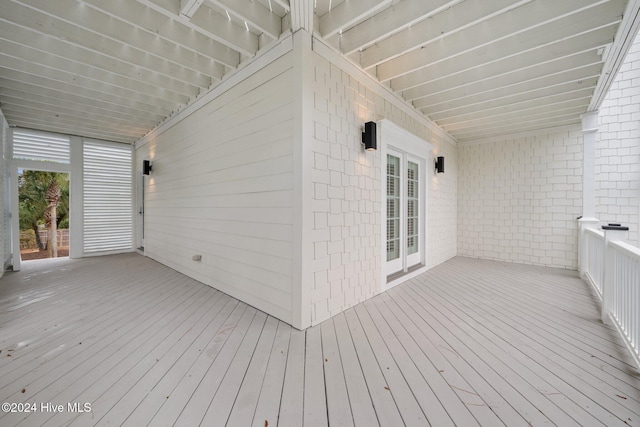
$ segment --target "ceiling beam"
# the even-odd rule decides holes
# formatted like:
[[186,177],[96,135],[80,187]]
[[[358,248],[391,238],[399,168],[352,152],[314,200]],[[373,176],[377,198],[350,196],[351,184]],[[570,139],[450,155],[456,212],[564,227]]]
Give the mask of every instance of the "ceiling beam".
[[541,117],[546,113],[560,111],[576,111],[580,110],[584,113],[589,103],[589,97],[573,99],[567,101],[563,101],[546,105],[534,107],[524,110],[506,112],[489,116],[482,117],[451,123],[445,125],[448,131],[461,131],[465,129],[480,128],[488,124],[510,123],[515,121],[522,120],[522,116]]
[[80,63],[74,62],[4,40],[3,45],[3,51],[0,55],[1,69],[6,69],[51,80],[50,85],[55,86],[59,84],[70,84],[74,91],[80,88],[89,88],[103,95],[138,100],[149,108],[160,111],[173,108],[176,103],[185,103],[189,100],[188,96],[165,90],[160,90],[152,85],[119,76],[111,75],[101,70]]
[[494,49],[499,45],[501,49],[511,46],[511,50],[521,51],[530,49],[543,44],[592,30],[608,24],[620,22],[622,9],[627,0],[611,0],[589,8],[585,4],[593,5],[597,0],[565,0],[561,2],[554,0],[539,0],[520,7],[445,38],[434,43],[430,43],[419,49],[411,51],[377,66],[377,77],[384,82],[411,72],[427,65],[460,55],[467,54],[479,49],[487,50]]
[[522,122],[505,125],[501,125],[484,129],[479,129],[473,132],[463,132],[455,134],[456,138],[460,141],[467,141],[496,136],[501,135],[507,135],[541,129],[556,128],[560,126],[565,126],[580,123],[580,114],[567,113],[551,117],[528,120],[525,118]]
[[359,59],[362,68],[368,69],[383,62],[446,37],[519,6],[533,0],[525,0],[514,3],[513,0],[494,0],[490,2],[483,0],[468,0],[461,3],[457,3],[438,14],[431,14],[429,19],[425,19],[409,28],[379,42],[363,51]]
[[257,52],[259,45],[257,36],[232,22],[226,18],[214,13],[208,8],[200,8],[196,14],[190,20],[182,19],[176,19],[179,15],[179,11],[173,8],[175,2],[167,0],[137,0],[133,2],[128,2],[126,7],[119,6],[117,2],[98,0],[82,0],[90,3],[95,7],[134,24],[139,25],[170,40],[175,40],[184,45],[188,45],[197,51],[214,57],[216,52],[211,52],[212,45],[211,41],[216,41],[242,54],[251,57]]
[[206,0],[211,4],[216,6],[226,11],[231,15],[245,22],[250,26],[265,34],[272,39],[278,39],[282,31],[281,19],[257,1],[241,0]]
[[339,36],[334,36],[330,42],[335,45],[339,43],[339,48],[342,53],[347,55],[364,48],[381,40],[408,28],[429,17],[437,14],[461,1],[462,0],[424,0],[420,1],[403,1],[393,4],[365,21],[345,31]]
[[429,116],[441,126],[446,126],[449,122],[462,120],[466,118],[479,117],[512,111],[516,111],[557,102],[567,101],[573,99],[587,97],[591,96],[597,79],[594,78],[579,84],[577,83],[569,84],[562,88],[543,89],[531,94],[514,96],[507,100],[503,99],[478,104],[470,106],[465,106],[444,111],[435,112]]
[[[32,27],[28,20],[30,18],[41,25],[39,29],[52,37],[56,37],[71,43],[121,58],[141,66],[142,61],[154,64],[155,70],[167,70],[172,77],[182,76],[204,88],[210,84],[210,79],[220,80],[224,74],[224,65],[235,67],[239,62],[239,55],[229,55],[229,49],[225,46],[219,45],[219,55],[216,63],[212,58],[195,52],[128,23],[105,14],[84,4],[80,5],[74,0],[59,0],[52,2],[45,0],[13,0],[31,9],[28,19],[14,20],[11,15],[5,17],[25,27]],[[15,10],[19,7],[15,5],[10,9]]]
[[327,13],[320,17],[319,28],[322,37],[326,38],[346,30],[367,18],[388,7],[392,2],[392,0],[351,0],[344,1]]
[[593,78],[598,78],[602,69],[602,63],[596,63],[581,67],[563,70],[557,73],[529,79],[510,84],[506,83],[502,85],[495,81],[485,85],[479,84],[431,96],[422,98],[413,102],[414,106],[419,109],[426,109],[437,112],[439,108],[454,108],[458,106],[474,105],[478,103],[529,93],[545,88],[559,87],[571,82],[577,82]]
[[456,58],[451,58],[420,69],[392,80],[389,84],[394,91],[404,91],[413,88],[427,88],[448,87],[444,82],[440,87],[440,82],[449,78],[455,78],[464,81],[472,81],[532,66],[549,61],[551,51],[555,59],[570,56],[576,53],[591,50],[595,51],[599,47],[610,43],[615,33],[615,24],[592,31],[576,35],[536,46],[530,49],[520,50],[518,46],[501,43],[496,47],[479,52],[474,57],[474,61],[463,64]]
[[64,58],[75,62],[91,64],[95,68],[143,82],[167,90],[191,97],[197,95],[200,89],[198,86],[134,64],[116,58],[112,56],[107,56],[80,46],[70,44],[57,38],[45,36],[41,33],[33,31],[25,31],[9,21],[4,20],[0,16],[0,40],[4,39]]
[[190,20],[195,13],[201,6],[204,0],[180,0],[180,16],[188,20]]

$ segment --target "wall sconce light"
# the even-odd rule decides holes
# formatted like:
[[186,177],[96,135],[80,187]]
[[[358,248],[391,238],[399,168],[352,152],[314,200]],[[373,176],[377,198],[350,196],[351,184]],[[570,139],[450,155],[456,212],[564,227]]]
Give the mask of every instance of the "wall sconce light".
[[435,171],[438,173],[444,173],[444,160],[445,160],[443,156],[440,156],[436,158],[435,165]]
[[376,125],[376,123],[372,121],[365,123],[364,127],[364,131],[362,134],[362,143],[367,151],[375,151],[377,148]]
[[143,160],[143,175],[150,175],[150,174],[152,171],[152,162],[151,164],[150,160]]

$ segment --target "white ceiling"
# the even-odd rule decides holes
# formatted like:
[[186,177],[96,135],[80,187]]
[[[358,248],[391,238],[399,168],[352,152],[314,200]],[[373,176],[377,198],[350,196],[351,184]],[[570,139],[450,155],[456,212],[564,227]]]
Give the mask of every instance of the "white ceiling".
[[598,106],[637,29],[638,0],[135,0],[1,0],[0,5],[0,107],[11,125],[132,143],[256,55],[258,51],[291,30],[291,21],[313,6],[315,33],[462,142],[498,135],[579,123],[581,114]]

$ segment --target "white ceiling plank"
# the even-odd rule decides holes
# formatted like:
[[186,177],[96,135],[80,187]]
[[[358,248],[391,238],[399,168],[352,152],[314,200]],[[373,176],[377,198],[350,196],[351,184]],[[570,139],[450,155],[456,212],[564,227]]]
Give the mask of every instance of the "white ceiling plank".
[[273,39],[278,39],[282,31],[281,19],[275,14],[271,12],[257,1],[243,0],[206,0],[210,3],[226,11],[230,14],[246,22],[250,26],[257,29],[268,36]]
[[362,67],[366,69],[432,42],[439,40],[470,27],[478,23],[517,7],[532,0],[523,0],[515,2],[511,0],[497,0],[490,2],[483,0],[467,0],[462,3],[458,2],[440,13],[431,15],[426,19],[367,48],[363,51],[359,59]]
[[[565,0],[561,2],[554,0],[538,0],[506,13],[433,43],[426,44],[423,48],[411,51],[377,66],[377,76],[383,82],[439,61],[452,57],[465,54],[474,57],[473,52],[480,49],[484,50],[489,49],[494,45],[505,45],[518,46],[518,50],[527,50],[544,43],[548,43],[606,25],[620,22],[622,9],[626,0],[614,0],[589,8],[582,7],[587,3],[592,4],[595,0]],[[573,11],[581,8],[580,12],[569,14]]]
[[[19,0],[22,4],[39,9],[50,16],[95,34],[98,38],[106,37],[113,41],[145,52],[170,61],[177,65],[214,78],[218,80],[224,75],[224,65],[235,67],[239,64],[239,54],[229,54],[229,49],[225,46],[219,45],[217,64],[213,62],[213,58],[197,53],[174,42],[161,37],[157,34],[146,31],[125,21],[121,20],[85,4],[79,5],[76,0],[57,0],[53,2],[46,0]],[[78,29],[78,37],[83,37],[82,33]]]
[[580,122],[579,114],[566,114],[534,120],[525,120],[520,123],[514,123],[506,125],[499,125],[483,129],[479,129],[472,132],[461,132],[454,135],[461,140],[467,140],[470,138],[484,138],[501,134],[510,134],[523,131],[547,128],[551,128]]
[[562,103],[546,105],[543,107],[501,115],[493,115],[487,118],[480,120],[469,121],[446,126],[447,132],[466,133],[472,133],[479,130],[502,125],[511,125],[533,120],[546,119],[561,115],[571,115],[578,116],[587,111],[588,103],[588,98],[585,98]]
[[[201,87],[209,87],[212,77],[184,67],[177,62],[171,62],[164,57],[139,48],[128,45],[124,45],[120,42],[96,33],[87,30],[67,21],[48,13],[34,10],[22,4],[12,4],[8,7],[4,2],[0,4],[0,15],[4,19],[22,26],[47,37],[63,41],[67,44],[91,51],[118,60],[125,61],[134,66],[144,68],[184,82],[186,84]],[[73,8],[73,10],[86,10],[90,8]],[[42,0],[22,0],[36,2]],[[61,0],[62,4],[69,0]],[[218,80],[222,75],[214,77]],[[108,20],[109,24],[115,20]],[[158,37],[157,42],[162,42]],[[216,67],[212,67],[215,72]]]
[[180,0],[180,16],[187,18],[185,19],[190,19],[200,7],[204,0]]
[[459,73],[453,75],[443,76],[442,78],[401,92],[404,99],[408,101],[412,101],[436,95],[444,96],[448,94],[454,96],[455,91],[460,91],[466,88],[470,91],[478,91],[480,87],[489,90],[531,79],[537,78],[575,68],[602,62],[602,57],[598,54],[596,48],[588,51],[543,62],[537,62],[521,68],[517,61],[509,61],[510,68],[501,68],[495,73],[485,73],[485,67],[475,68],[471,70],[476,72]]
[[33,113],[38,112],[45,116],[52,115],[62,117],[74,117],[85,125],[91,125],[109,127],[114,126],[132,131],[134,130],[139,133],[144,133],[144,130],[158,122],[145,123],[141,120],[136,122],[129,119],[122,119],[112,116],[106,116],[103,114],[92,112],[87,109],[81,110],[67,108],[59,104],[37,101],[32,98],[27,99],[23,98],[14,98],[10,96],[6,96],[3,105],[15,111],[19,110]]
[[[74,133],[77,135],[86,136],[89,131],[94,134],[98,133],[102,135],[106,134],[114,137],[127,138],[130,140],[142,136],[138,130],[115,126],[104,126],[88,123],[84,124],[76,118],[72,116],[49,114],[46,115],[39,112],[31,113],[20,107],[13,108],[9,105],[3,108],[3,113],[6,108],[6,117],[17,115],[33,122],[40,122],[47,124],[57,125],[82,130],[82,133]],[[43,129],[39,127],[35,129]]]
[[[136,110],[149,114],[157,114],[162,115],[160,111],[166,111],[165,109],[159,110],[139,101],[133,97],[125,98],[118,96],[101,93],[90,88],[78,87],[74,85],[60,82],[55,82],[45,77],[41,77],[26,73],[22,73],[0,68],[0,80],[5,87],[12,87],[6,81],[11,81],[14,88],[27,91],[35,90],[39,93],[52,92],[56,94],[47,96],[60,96],[67,94],[78,102],[98,105],[104,108],[122,109],[126,110],[131,109],[130,114],[134,114]],[[28,85],[23,88],[19,84]]]
[[439,80],[458,76],[462,79],[476,80],[488,76],[497,75],[515,69],[524,68],[555,59],[570,56],[575,53],[590,50],[594,50],[611,42],[615,31],[615,23],[610,26],[605,27],[589,32],[539,45],[531,49],[520,49],[516,46],[494,46],[477,54],[476,60],[462,64],[454,58],[440,62],[392,80],[389,85],[395,90],[399,91],[424,86],[437,85]]
[[4,40],[3,47],[4,52],[0,54],[0,67],[26,74],[30,74],[51,80],[50,85],[54,86],[59,83],[73,85],[68,89],[77,88],[89,88],[96,93],[110,96],[115,99],[124,98],[135,99],[153,110],[171,110],[178,103],[186,103],[190,98],[167,90],[159,91],[151,85],[146,85],[134,80],[108,74],[89,66],[60,58],[53,55],[15,44]]
[[194,96],[199,92],[199,87],[132,64],[118,59],[100,54],[82,47],[70,44],[53,37],[48,37],[25,28],[5,20],[0,15],[0,40],[4,39],[55,55],[64,58],[81,63],[91,64],[95,68],[157,86],[158,88],[172,91],[183,95]]
[[472,105],[479,103],[528,93],[545,88],[557,87],[572,82],[576,82],[593,78],[598,78],[602,69],[602,63],[596,63],[581,67],[563,70],[557,73],[529,79],[510,84],[498,85],[494,83],[486,85],[478,84],[455,91],[450,91],[419,99],[413,102],[415,108],[436,111],[440,108],[455,108],[459,106]]
[[[405,0],[394,4],[363,22],[343,32],[339,38],[339,48],[346,55],[354,52],[391,35],[399,32],[429,17],[437,14],[461,1],[462,0],[431,0],[413,1]],[[513,0],[502,0],[500,1],[512,3]]]
[[449,110],[437,112],[430,114],[431,118],[444,126],[450,121],[463,119],[520,110],[553,103],[566,101],[579,98],[591,96],[597,79],[591,79],[580,84],[575,83],[564,86],[560,93],[558,88],[553,88],[553,90],[541,90],[526,96],[515,96],[506,103],[504,99],[493,102],[487,102],[471,106],[467,106]]
[[81,127],[78,123],[72,123],[58,124],[51,121],[27,117],[20,114],[12,114],[6,120],[10,120],[13,126],[29,129],[35,129],[43,131],[61,133],[71,135],[75,135],[102,140],[132,144],[139,138],[134,135],[124,135],[120,133],[101,130],[101,131]]
[[560,96],[549,98],[543,98],[519,105],[514,105],[512,109],[492,109],[484,111],[482,110],[467,114],[453,117],[440,119],[439,124],[444,127],[454,126],[473,122],[480,123],[494,120],[499,121],[504,117],[511,118],[532,113],[536,113],[547,109],[560,108],[567,106],[587,105],[592,94],[588,91],[583,90],[576,93],[572,93],[572,99],[565,99],[566,97]]
[[[200,8],[191,21],[175,19],[179,12],[170,7],[176,3],[170,3],[157,0],[137,0],[123,8],[115,2],[105,2],[101,0],[82,0],[92,4],[92,6],[108,12],[131,23],[135,23],[170,40],[174,40],[199,52],[214,57],[217,49],[211,41],[219,42],[244,55],[253,56],[258,50],[258,37],[251,33],[247,34],[246,30],[230,22],[224,17],[208,13],[206,8]],[[120,13],[113,9],[121,9]],[[162,20],[160,16],[166,19]]]
[[128,114],[122,110],[118,111],[108,110],[102,108],[94,104],[90,105],[77,103],[64,98],[56,97],[48,97],[40,93],[30,93],[22,91],[18,91],[12,88],[0,87],[0,95],[6,104],[26,105],[34,107],[39,106],[44,109],[49,108],[51,109],[60,108],[69,115],[73,111],[77,112],[80,111],[91,115],[97,119],[99,118],[106,122],[118,122],[130,125],[152,126],[160,121],[164,117],[156,117],[151,115],[143,116],[140,112],[135,116]]
[[382,10],[391,4],[393,0],[349,0],[340,4],[324,15],[320,17],[319,30],[323,37],[329,37],[347,29]]
[[558,132],[567,132],[573,130],[579,130],[581,125],[580,118],[577,119],[567,120],[560,123],[546,123],[546,126],[536,126],[516,129],[512,131],[508,132],[503,131],[499,132],[487,132],[469,137],[470,138],[458,138],[457,140],[460,145],[473,145],[486,142],[501,141],[505,138],[512,139],[534,135],[543,134],[549,132],[555,133]]

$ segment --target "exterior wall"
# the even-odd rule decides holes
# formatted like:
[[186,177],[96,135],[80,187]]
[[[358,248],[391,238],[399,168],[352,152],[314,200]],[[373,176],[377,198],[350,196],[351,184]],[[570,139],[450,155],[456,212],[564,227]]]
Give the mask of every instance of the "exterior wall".
[[0,265],[0,278],[2,277],[7,266],[11,264],[11,214],[8,202],[9,198],[8,185],[8,154],[10,131],[8,124],[1,110],[0,111],[0,213],[2,213],[2,223],[0,227],[0,260],[2,260],[2,265]]
[[637,36],[617,76],[599,110],[599,129],[596,145],[595,169],[596,177],[596,217],[605,223],[616,222],[629,226],[629,242],[640,247],[640,71],[640,36]]
[[[154,172],[145,180],[144,254],[291,324],[293,277],[292,252],[293,196],[292,123],[294,115],[290,85],[293,77],[291,52],[280,57],[239,82],[191,114],[138,147],[136,154],[136,166],[140,171],[143,159],[151,159]],[[203,255],[200,262],[191,258],[197,254]]]
[[457,173],[456,147],[429,129],[425,122],[406,112],[411,107],[401,106],[384,96],[384,88],[374,86],[375,82],[348,70],[315,52],[312,56],[313,72],[313,108],[312,171],[313,191],[311,205],[313,212],[313,247],[311,305],[312,324],[316,324],[373,296],[381,290],[381,207],[381,152],[365,152],[361,145],[362,126],[365,122],[389,119],[406,130],[434,145],[434,154],[446,157],[446,173],[435,176],[426,171],[429,182],[428,197],[427,266],[434,266],[456,255]]
[[571,269],[577,269],[577,227],[576,218],[582,213],[582,131],[576,130],[473,145],[459,146],[459,174],[460,188],[458,210],[458,255]]

